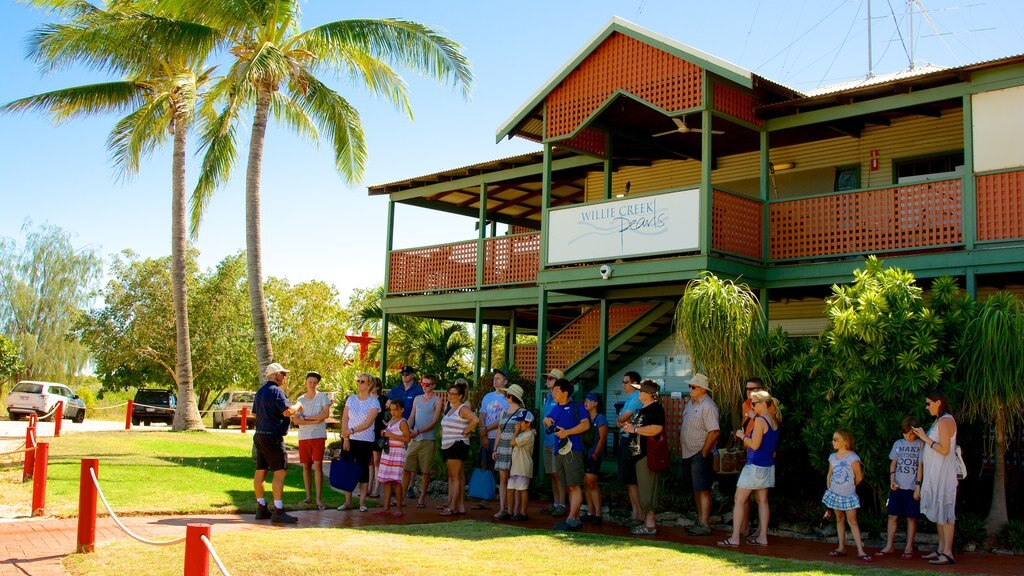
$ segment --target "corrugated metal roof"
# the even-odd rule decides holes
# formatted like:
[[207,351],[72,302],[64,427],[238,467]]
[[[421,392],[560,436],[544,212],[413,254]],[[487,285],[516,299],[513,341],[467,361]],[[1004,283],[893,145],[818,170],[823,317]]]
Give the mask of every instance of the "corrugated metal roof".
[[937,72],[950,70],[950,68],[929,64],[928,65],[869,77],[863,77],[850,81],[829,85],[805,92],[807,96],[812,97],[841,92],[848,90],[884,84],[921,76]]

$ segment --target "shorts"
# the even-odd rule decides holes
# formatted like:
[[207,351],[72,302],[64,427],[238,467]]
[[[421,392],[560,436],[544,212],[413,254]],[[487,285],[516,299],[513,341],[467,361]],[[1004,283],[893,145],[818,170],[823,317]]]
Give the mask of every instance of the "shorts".
[[460,461],[464,461],[468,458],[469,446],[466,442],[456,441],[453,445],[448,448],[442,448],[441,453],[444,461],[453,460]]
[[268,470],[272,471],[285,470],[287,462],[287,456],[283,436],[274,434],[268,434],[256,433],[253,438],[253,442],[255,455],[255,466],[256,470]]
[[695,493],[707,491],[711,490],[713,467],[713,454],[704,457],[701,452],[698,452],[691,457],[682,459],[682,477],[684,486],[688,487]]
[[311,439],[301,439],[298,441],[299,461],[303,464],[310,464],[314,462],[323,462],[324,456],[326,438],[315,438]]
[[432,469],[434,458],[434,443],[433,439],[419,441],[412,441],[407,445],[406,460],[404,470],[408,472],[426,474],[430,474]]
[[618,463],[618,470],[617,477],[620,484],[627,485],[637,485],[638,482],[634,460],[630,450],[628,439],[623,436],[620,440],[619,446]]
[[899,489],[891,491],[886,503],[888,514],[892,516],[905,517],[909,519],[917,519],[920,515],[920,501],[913,498],[914,490]]
[[600,475],[603,458],[600,457],[595,460],[591,455],[585,458],[584,466],[584,470],[585,474]]
[[582,452],[572,451],[565,455],[557,454],[555,457],[555,465],[554,470],[558,475],[561,483],[563,487],[579,486],[583,485],[584,469],[584,456]]
[[744,467],[741,472],[737,481],[737,487],[750,490],[757,490],[775,487],[775,466],[759,466],[747,463]]
[[510,476],[506,487],[510,490],[519,490],[523,491],[528,490],[530,484],[531,478],[520,475]]
[[493,452],[497,442],[497,437],[492,438],[488,437],[486,443],[481,441],[480,454],[480,467],[486,470],[494,470],[494,465]]
[[375,443],[371,441],[354,440],[350,440],[350,452],[356,462],[360,467],[360,474],[359,483],[364,483],[369,482],[370,476],[370,464],[373,458],[373,454]]

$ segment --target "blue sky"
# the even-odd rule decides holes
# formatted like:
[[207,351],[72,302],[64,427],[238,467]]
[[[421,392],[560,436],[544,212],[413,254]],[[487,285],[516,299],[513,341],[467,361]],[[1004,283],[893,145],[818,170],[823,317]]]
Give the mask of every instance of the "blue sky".
[[[386,199],[367,197],[365,185],[383,183],[537,149],[537,145],[523,141],[494,143],[495,130],[615,15],[800,90],[854,79],[867,73],[867,0],[669,0],[373,1],[310,0],[302,5],[304,27],[339,19],[365,17],[397,17],[429,24],[463,45],[477,80],[468,100],[453,91],[407,73],[415,121],[340,80],[331,83],[360,109],[369,145],[369,160],[362,186],[347,186],[335,172],[329,151],[299,140],[283,129],[271,126],[266,139],[262,192],[264,274],[299,282],[319,278],[335,284],[342,293],[383,281]],[[98,117],[55,126],[44,117],[34,115],[0,116],[0,235],[20,239],[24,221],[59,225],[74,235],[76,245],[96,247],[105,256],[130,248],[144,256],[162,256],[170,252],[170,149],[159,151],[143,165],[139,176],[127,181],[116,178],[104,145],[114,117]],[[1024,52],[1024,3],[1017,0],[922,1],[931,22],[917,11],[913,26],[915,62],[952,66]],[[0,0],[0,102],[66,86],[106,80],[95,73],[71,70],[43,76],[23,58],[26,35],[50,17],[23,4]],[[232,181],[215,195],[196,243],[205,268],[244,247],[244,161]],[[906,0],[872,1],[874,72],[878,74],[908,67]],[[396,248],[475,238],[474,221],[399,206],[396,217]],[[189,186],[199,160],[190,158]]]

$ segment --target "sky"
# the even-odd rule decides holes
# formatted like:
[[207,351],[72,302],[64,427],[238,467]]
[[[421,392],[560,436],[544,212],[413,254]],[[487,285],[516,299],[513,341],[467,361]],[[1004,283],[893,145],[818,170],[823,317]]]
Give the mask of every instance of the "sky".
[[[296,283],[316,279],[335,284],[344,300],[351,291],[384,281],[387,199],[368,196],[366,187],[540,149],[538,145],[519,139],[495,144],[495,131],[615,16],[708,53],[800,91],[863,77],[868,69],[868,0],[520,0],[513,2],[468,0],[307,0],[303,4],[303,27],[349,18],[403,18],[429,25],[461,44],[476,76],[470,97],[406,71],[414,120],[341,78],[328,81],[360,110],[370,152],[362,184],[349,185],[335,172],[328,144],[318,147],[272,124],[266,136],[262,188],[263,273]],[[124,179],[113,169],[104,142],[117,117],[84,118],[57,126],[44,116],[0,114],[0,235],[22,241],[25,223],[57,225],[71,234],[76,247],[92,247],[106,258],[128,248],[147,258],[170,254],[170,145],[148,158],[135,178]],[[908,68],[912,22],[914,63],[955,66],[1024,52],[1024,3],[1017,0],[916,1],[913,19],[907,16],[907,0],[872,0],[872,67],[876,75]],[[59,88],[112,79],[97,72],[71,69],[44,75],[23,57],[29,31],[54,17],[12,0],[0,0],[0,102]],[[244,157],[230,182],[213,197],[196,242],[204,269],[244,248]],[[400,205],[396,211],[395,249],[476,238],[475,221]],[[188,184],[193,187],[198,157],[188,156]],[[247,150],[247,134],[240,139],[240,150]]]

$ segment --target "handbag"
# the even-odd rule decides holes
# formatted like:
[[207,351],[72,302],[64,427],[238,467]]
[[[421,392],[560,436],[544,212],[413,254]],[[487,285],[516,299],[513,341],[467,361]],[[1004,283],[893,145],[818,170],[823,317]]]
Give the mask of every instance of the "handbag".
[[955,453],[957,469],[957,480],[960,481],[966,478],[967,474],[966,466],[962,456],[961,446],[957,445],[955,449]]
[[484,500],[492,500],[495,495],[495,489],[496,485],[492,471],[476,468],[473,472],[470,479],[467,491],[468,497]]
[[383,435],[376,439],[377,451],[387,454],[389,453],[389,439]]
[[329,482],[331,487],[346,492],[353,492],[358,484],[362,471],[356,462],[351,452],[342,452],[340,457],[331,461],[329,472]]
[[653,436],[647,437],[647,465],[649,470],[653,472],[661,472],[670,468],[670,453],[667,439],[664,433]]
[[732,436],[729,444],[726,448],[719,450],[718,464],[714,472],[722,475],[739,474],[746,462],[746,450],[742,443],[738,443],[736,437]]

